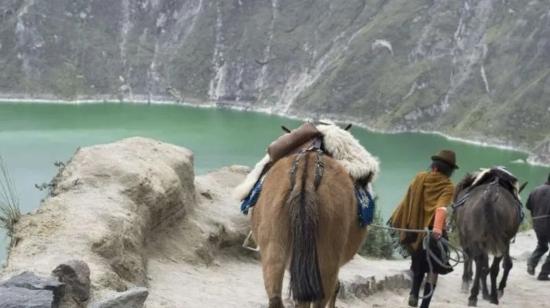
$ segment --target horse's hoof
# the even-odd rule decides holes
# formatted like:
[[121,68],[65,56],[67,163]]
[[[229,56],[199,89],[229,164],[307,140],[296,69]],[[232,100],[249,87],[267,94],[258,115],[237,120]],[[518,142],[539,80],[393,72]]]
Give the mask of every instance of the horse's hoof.
[[469,299],[468,306],[472,307],[476,307],[477,305],[477,299]]
[[470,288],[470,283],[468,282],[463,282],[461,288],[461,292],[464,293],[468,293]]
[[489,294],[488,293],[484,293],[483,292],[482,297],[484,300],[488,300],[488,302],[491,298]]
[[528,274],[533,276],[535,273],[535,267],[531,265],[528,265],[527,268],[527,272]]
[[497,305],[499,304],[498,297],[496,294],[494,295],[492,295],[490,301],[490,303]]
[[409,297],[408,302],[409,307],[417,307],[418,305],[418,298],[415,296],[411,294]]
[[275,296],[269,299],[269,308],[284,308],[283,302],[280,296]]
[[504,294],[504,290],[498,290],[498,299],[502,298],[503,294]]

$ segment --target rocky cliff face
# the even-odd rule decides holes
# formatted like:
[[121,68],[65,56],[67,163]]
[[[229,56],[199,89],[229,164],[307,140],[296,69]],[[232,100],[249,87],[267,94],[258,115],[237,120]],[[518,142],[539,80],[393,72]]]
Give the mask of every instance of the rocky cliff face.
[[355,0],[341,1],[319,0],[296,1],[286,0],[135,0],[108,1],[60,0],[43,1],[27,0],[4,0],[0,6],[0,90],[3,94],[72,99],[105,97],[129,100],[137,98],[206,101],[280,113],[314,117],[328,113],[342,119],[352,119],[374,128],[386,130],[434,130],[469,139],[482,140],[534,149],[550,133],[550,12],[547,1],[471,0],[450,1],[424,0]]
[[52,181],[53,188],[50,194],[35,212],[23,216],[16,226],[6,265],[0,272],[0,277],[4,278],[23,271],[31,271],[46,277],[60,264],[77,258],[89,266],[88,273],[92,288],[92,301],[105,298],[115,291],[125,291],[136,285],[143,286],[147,284],[147,259],[144,252],[149,239],[156,229],[188,214],[194,207],[196,202],[192,151],[183,148],[149,139],[134,137],[115,143],[79,149],[68,164]]

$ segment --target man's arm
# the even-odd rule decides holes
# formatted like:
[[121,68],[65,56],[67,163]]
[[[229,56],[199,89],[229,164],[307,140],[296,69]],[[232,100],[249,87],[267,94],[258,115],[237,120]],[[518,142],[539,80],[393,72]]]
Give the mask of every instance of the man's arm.
[[529,211],[533,212],[533,199],[532,201],[533,197],[533,193],[532,191],[529,195],[528,199],[526,203],[526,207]]
[[[454,193],[454,186],[450,185],[451,186],[447,187],[439,197],[437,201],[436,212],[439,207],[447,208],[451,203],[453,199]],[[433,237],[437,239],[438,239],[442,236],[439,232],[435,231],[434,227]]]

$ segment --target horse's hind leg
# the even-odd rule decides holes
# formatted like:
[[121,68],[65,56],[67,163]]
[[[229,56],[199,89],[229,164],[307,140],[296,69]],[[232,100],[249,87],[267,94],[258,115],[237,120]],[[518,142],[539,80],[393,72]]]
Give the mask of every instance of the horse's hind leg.
[[320,268],[324,274],[322,278],[323,288],[325,296],[323,299],[313,305],[313,307],[318,308],[326,308],[324,307],[334,308],[336,301],[338,285],[338,276],[339,268],[337,262],[331,262],[328,260],[323,260],[326,262],[320,261]]
[[498,290],[499,296],[499,298],[503,295],[509,273],[513,266],[513,263],[509,254],[509,248],[503,259],[503,276],[500,282]]
[[264,284],[269,300],[269,308],[284,308],[281,295],[286,262],[287,258],[284,248],[279,245],[269,244],[261,249],[262,267],[264,280]]
[[488,291],[487,282],[487,277],[489,273],[489,259],[488,255],[484,254],[483,253],[482,264],[481,278],[480,276],[481,282],[480,280],[482,291],[482,296],[484,300],[490,300],[489,289]]
[[274,296],[269,299],[269,308],[284,308],[284,307],[281,296]]
[[340,281],[337,281],[335,290],[332,296],[331,297],[330,301],[328,305],[329,308],[335,308],[336,306],[336,299],[340,290],[341,286],[341,285]]
[[472,269],[472,264],[473,260],[472,258],[468,256],[470,252],[466,251],[465,252],[466,256],[465,256],[463,272],[462,281],[462,288],[461,288],[463,293],[467,293],[469,291],[472,278],[473,274]]
[[502,259],[502,256],[496,257],[495,255],[490,271],[491,283],[491,287],[490,302],[498,305],[498,301],[497,286],[496,287],[497,281],[497,275],[498,277],[500,263]]
[[476,268],[473,285],[471,291],[468,303],[468,306],[477,306],[477,297],[479,293],[479,287],[482,269],[483,267],[483,256],[479,256],[475,258],[475,260]]

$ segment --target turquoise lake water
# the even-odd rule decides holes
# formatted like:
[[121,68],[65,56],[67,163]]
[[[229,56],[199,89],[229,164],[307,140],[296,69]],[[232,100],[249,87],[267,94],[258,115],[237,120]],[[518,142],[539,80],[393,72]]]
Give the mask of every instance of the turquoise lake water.
[[[15,184],[23,212],[28,212],[38,207],[44,193],[35,188],[35,184],[47,183],[55,175],[57,168],[53,165],[57,161],[67,161],[78,147],[110,142],[132,136],[144,136],[187,147],[195,153],[195,167],[198,175],[231,164],[252,165],[263,156],[267,145],[282,133],[280,124],[292,128],[297,127],[301,122],[277,116],[220,109],[203,109],[171,105],[95,104],[68,105],[64,104],[30,104],[0,103],[0,152],[8,167]],[[411,133],[393,134],[374,133],[354,127],[351,131],[369,151],[380,158],[382,172],[374,186],[379,198],[378,207],[386,218],[400,200],[409,182],[416,173],[427,168],[430,162],[429,157],[440,149],[447,148],[456,151],[460,168],[452,178],[455,183],[467,172],[482,167],[504,165],[523,181],[530,181],[525,194],[546,179],[550,169],[514,162],[526,159],[526,154],[520,152],[480,146],[453,141],[437,135]],[[6,242],[4,234],[0,234],[0,245],[5,246]],[[0,248],[0,260],[5,259],[5,251]]]

